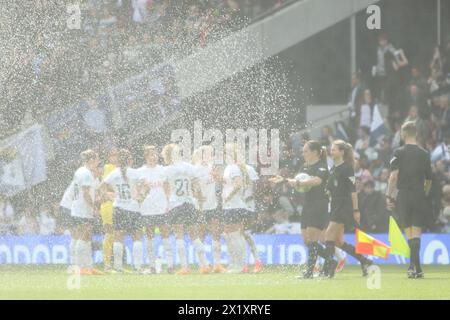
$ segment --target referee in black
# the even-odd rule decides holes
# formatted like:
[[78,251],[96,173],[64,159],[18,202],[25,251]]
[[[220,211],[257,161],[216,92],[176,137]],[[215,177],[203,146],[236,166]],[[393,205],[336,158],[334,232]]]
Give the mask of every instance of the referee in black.
[[[416,123],[408,121],[401,126],[401,137],[404,142],[403,146],[395,150],[394,154],[390,163],[391,171],[387,191],[387,203],[388,209],[392,209],[396,206],[400,219],[400,223],[407,236],[411,254],[410,257],[410,264],[407,274],[408,278],[423,278],[424,276],[420,263],[420,245],[422,228],[424,224],[427,210],[426,205],[426,197],[431,187],[431,180],[432,174],[430,156],[428,152],[419,146],[416,139],[417,133]],[[393,195],[397,187],[398,193],[396,202]]]

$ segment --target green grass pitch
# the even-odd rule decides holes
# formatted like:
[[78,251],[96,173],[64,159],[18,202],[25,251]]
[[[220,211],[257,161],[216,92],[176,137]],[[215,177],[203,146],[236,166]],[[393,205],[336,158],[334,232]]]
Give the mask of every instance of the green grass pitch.
[[295,278],[299,271],[298,267],[291,266],[281,267],[268,267],[263,274],[219,274],[201,275],[195,272],[186,276],[165,274],[151,275],[123,274],[96,276],[81,276],[80,289],[69,290],[67,286],[68,278],[65,267],[57,266],[0,266],[0,299],[215,299],[256,299],[260,300],[269,299],[450,299],[450,266],[424,266],[425,279],[407,279],[405,274],[406,266],[381,266],[380,289],[367,289],[367,278],[362,278],[359,266],[347,266],[333,279],[300,280]]

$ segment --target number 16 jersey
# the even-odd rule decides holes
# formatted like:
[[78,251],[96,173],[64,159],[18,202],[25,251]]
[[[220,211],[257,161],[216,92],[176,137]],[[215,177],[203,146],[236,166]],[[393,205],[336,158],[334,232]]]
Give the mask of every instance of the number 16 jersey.
[[139,177],[139,173],[138,169],[127,168],[126,173],[127,179],[123,179],[120,168],[116,168],[105,178],[104,182],[111,186],[114,190],[115,196],[113,203],[113,207],[120,208],[120,209],[135,212],[139,212],[139,203],[135,200],[136,188],[135,190]]

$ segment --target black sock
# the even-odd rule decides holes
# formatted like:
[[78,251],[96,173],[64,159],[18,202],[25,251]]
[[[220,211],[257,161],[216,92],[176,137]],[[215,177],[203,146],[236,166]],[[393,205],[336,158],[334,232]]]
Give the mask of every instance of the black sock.
[[[410,256],[410,262],[408,270],[409,269],[414,269],[414,265],[413,260],[411,255]],[[408,244],[410,249],[410,253],[412,254],[412,243],[411,239],[408,239]]]
[[335,251],[335,241],[326,241],[325,246],[325,258],[328,259],[332,259],[333,256]]
[[356,259],[362,264],[368,262],[368,259],[362,255],[357,253],[354,246],[345,242],[344,243],[341,247],[342,251],[343,250]]
[[325,247],[321,244],[317,242],[316,243],[317,250],[318,256],[319,256],[325,259],[326,259],[327,255],[326,257],[326,251]]
[[323,269],[323,271],[327,274],[331,273],[330,272],[330,268],[332,263],[335,250],[335,241],[326,241],[325,248],[325,263]]
[[309,252],[307,266],[307,271],[310,273],[312,273],[314,269],[317,260],[318,254],[318,243],[316,242],[312,242],[308,244],[308,248]]
[[420,251],[421,239],[419,238],[415,238],[411,239],[411,261],[415,268],[415,271],[418,272],[422,272],[421,266],[420,263]]

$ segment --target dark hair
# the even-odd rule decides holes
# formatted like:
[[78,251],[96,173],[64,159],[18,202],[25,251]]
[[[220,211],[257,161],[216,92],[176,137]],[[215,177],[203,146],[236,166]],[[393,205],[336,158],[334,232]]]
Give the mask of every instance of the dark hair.
[[375,186],[375,182],[372,180],[366,180],[368,181],[364,182],[363,187],[369,187],[374,188]]
[[370,128],[367,126],[361,126],[360,128],[366,135],[370,135]]
[[120,149],[118,155],[118,165],[119,165],[122,177],[127,183],[128,181],[128,179],[126,174],[128,165],[131,158],[131,152],[126,149]]
[[306,144],[311,151],[315,151],[318,155],[321,161],[326,161],[327,157],[326,147],[322,146],[321,143],[315,140],[309,140]]

